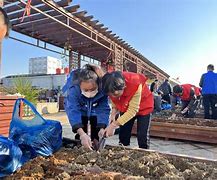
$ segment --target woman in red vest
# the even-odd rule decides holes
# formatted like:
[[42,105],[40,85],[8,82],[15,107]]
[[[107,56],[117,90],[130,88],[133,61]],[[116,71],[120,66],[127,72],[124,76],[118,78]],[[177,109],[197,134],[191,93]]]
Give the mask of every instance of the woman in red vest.
[[201,93],[199,88],[193,85],[189,84],[184,84],[182,85],[177,85],[173,87],[173,95],[181,98],[182,104],[181,113],[182,113],[184,117],[192,118],[195,117],[197,107],[200,100]]
[[[120,127],[119,139],[119,143],[123,144],[125,146],[130,145],[131,132],[135,119],[137,119],[137,134],[138,144],[140,148],[149,149],[149,127],[151,118],[150,114],[152,113],[154,107],[154,103],[153,96],[148,87],[146,83],[147,78],[143,75],[130,72],[121,72],[115,71],[111,73],[107,73],[103,78],[102,81],[103,88],[106,94],[108,94],[112,102],[112,110],[110,118],[111,123],[105,130],[106,136],[112,136],[116,128]],[[115,121],[115,117],[118,112],[122,115]]]

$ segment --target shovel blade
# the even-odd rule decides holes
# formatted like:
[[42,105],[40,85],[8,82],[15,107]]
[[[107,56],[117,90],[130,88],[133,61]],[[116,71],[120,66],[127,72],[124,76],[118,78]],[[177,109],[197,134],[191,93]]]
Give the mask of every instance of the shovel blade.
[[98,151],[99,151],[105,148],[105,144],[106,138],[104,137],[100,139],[99,142],[99,146]]

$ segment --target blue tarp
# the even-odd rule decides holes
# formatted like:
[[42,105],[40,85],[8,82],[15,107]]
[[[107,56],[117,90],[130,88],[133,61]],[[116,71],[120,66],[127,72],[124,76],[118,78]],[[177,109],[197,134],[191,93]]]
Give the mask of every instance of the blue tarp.
[[[40,115],[32,104],[28,101],[25,99],[21,98],[16,101],[13,114],[12,119],[10,126],[9,138],[15,141],[21,149],[23,153],[23,157],[24,161],[25,162],[37,156],[37,155],[48,156],[52,154],[58,150],[61,147],[62,143],[62,127],[60,123],[60,122],[52,120],[46,120]],[[31,120],[24,120],[19,117],[19,107],[21,101],[22,101],[31,108],[35,115],[35,117]]]
[[22,152],[18,145],[11,140],[5,137],[1,136],[0,137],[0,177],[3,177],[8,175],[14,172],[17,168],[21,167],[22,163]]

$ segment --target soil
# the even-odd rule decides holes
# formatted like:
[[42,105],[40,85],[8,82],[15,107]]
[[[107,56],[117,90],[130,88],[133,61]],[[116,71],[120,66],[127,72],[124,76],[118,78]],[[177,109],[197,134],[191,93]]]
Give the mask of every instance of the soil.
[[23,167],[14,174],[4,179],[7,180],[23,179],[34,180],[53,179],[60,180],[67,180],[71,179],[75,180],[79,179],[88,180],[122,180],[126,179],[131,180],[138,179],[136,180],[149,179],[184,179],[217,179],[217,162],[202,162],[193,159],[174,156],[138,150],[131,150],[120,147],[112,147],[108,146],[100,152],[94,151],[87,151],[83,148],[78,148],[77,146],[73,148],[63,148],[52,156],[50,157],[38,157],[25,164]]
[[176,112],[177,117],[176,115],[175,119],[170,119],[168,118],[172,115],[172,111],[163,111],[159,114],[157,114],[153,115],[153,117],[152,121],[157,122],[162,122],[178,124],[184,124],[189,125],[202,126],[213,127],[217,127],[217,121],[213,120],[211,120],[200,118],[185,118],[180,115],[182,114],[179,114]]

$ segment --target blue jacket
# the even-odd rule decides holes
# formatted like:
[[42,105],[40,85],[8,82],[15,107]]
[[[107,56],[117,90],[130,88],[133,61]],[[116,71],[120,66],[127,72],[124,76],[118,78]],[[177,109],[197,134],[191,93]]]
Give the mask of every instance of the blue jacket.
[[203,96],[205,94],[217,94],[217,73],[215,73],[212,71],[207,71],[209,72],[205,73],[201,76],[200,82],[199,86],[200,85],[201,88],[202,86],[202,92]]
[[95,116],[97,117],[97,127],[100,128],[104,128],[108,125],[109,121],[110,108],[109,105],[108,96],[103,93],[102,90],[99,90],[95,97],[91,98],[87,98],[83,95],[81,93],[80,86],[78,85],[73,85],[69,88],[65,103],[65,109],[68,116],[68,118],[74,132],[76,132],[78,128],[82,128],[83,127],[82,122],[82,116],[88,116],[86,117]]

